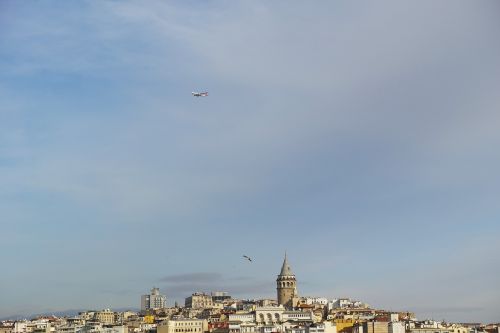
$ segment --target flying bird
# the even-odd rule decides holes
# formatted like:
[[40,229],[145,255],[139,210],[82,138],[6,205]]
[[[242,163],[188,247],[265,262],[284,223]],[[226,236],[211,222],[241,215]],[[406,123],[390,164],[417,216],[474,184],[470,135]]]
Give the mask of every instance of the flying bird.
[[249,257],[245,255],[243,255],[243,258],[247,259],[248,261],[252,262],[252,259]]
[[208,92],[192,92],[192,95],[195,97],[206,97],[208,96]]

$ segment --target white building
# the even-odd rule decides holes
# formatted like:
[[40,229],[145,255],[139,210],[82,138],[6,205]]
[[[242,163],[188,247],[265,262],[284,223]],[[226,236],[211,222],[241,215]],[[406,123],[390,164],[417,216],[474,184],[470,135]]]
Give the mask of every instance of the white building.
[[294,323],[301,322],[313,322],[313,313],[310,311],[290,311],[286,310],[281,304],[280,306],[258,307],[255,310],[255,320],[257,324],[264,325],[272,325],[281,323],[286,322]]
[[314,317],[312,311],[283,311],[282,321],[293,322],[302,322],[300,323],[307,322],[312,322]]
[[370,306],[369,305],[360,301],[350,300],[352,299],[346,298],[340,298],[338,299],[334,299],[330,302],[328,302],[328,310],[336,309],[341,308],[367,308]]
[[[283,305],[277,306],[256,307],[254,312],[229,314],[229,333],[261,333],[276,332],[299,333],[310,333],[305,331],[306,327],[313,323],[313,315],[311,311],[286,311]],[[325,325],[321,324],[317,327],[313,327],[311,333],[336,333],[336,331],[328,330],[325,331]],[[331,325],[329,322],[327,325]]]
[[252,313],[236,313],[234,314],[229,314],[228,318],[229,322],[255,322],[255,315]]
[[154,309],[165,308],[166,306],[166,297],[165,295],[161,295],[159,291],[159,288],[155,288],[151,289],[151,293],[148,295],[142,295],[141,298],[141,311],[145,311],[150,309]]
[[390,323],[389,321],[388,332],[389,333],[405,333],[405,324],[404,322],[396,321],[391,321]]
[[258,324],[265,325],[263,324],[272,325],[283,321],[283,315],[285,309],[282,305],[278,306],[272,306],[260,307],[256,307],[255,312],[255,320]]
[[233,322],[229,321],[229,333],[255,333],[257,329],[257,326],[254,321],[250,322],[241,322],[237,321]]
[[303,297],[302,299],[304,303],[310,305],[317,304],[322,305],[324,306],[328,304],[328,299],[323,297]]
[[28,332],[28,322],[26,321],[16,321],[14,325],[14,329],[13,332],[16,333],[24,333]]

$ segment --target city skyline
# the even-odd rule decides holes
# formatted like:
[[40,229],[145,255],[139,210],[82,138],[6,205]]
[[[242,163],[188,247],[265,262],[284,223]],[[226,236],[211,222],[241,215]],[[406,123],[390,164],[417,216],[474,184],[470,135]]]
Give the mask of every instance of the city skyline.
[[[275,281],[286,250],[302,296],[350,297],[387,310],[402,309],[415,312],[418,317],[462,321],[498,322],[500,261],[500,186],[498,146],[500,142],[500,22],[498,1],[445,1],[319,2],[159,1],[0,1],[0,230],[1,236],[0,317],[74,309],[138,307],[138,298],[156,285],[170,301],[181,300],[196,291],[223,290],[238,298],[275,297]],[[192,92],[207,92],[208,97],[193,97]]]

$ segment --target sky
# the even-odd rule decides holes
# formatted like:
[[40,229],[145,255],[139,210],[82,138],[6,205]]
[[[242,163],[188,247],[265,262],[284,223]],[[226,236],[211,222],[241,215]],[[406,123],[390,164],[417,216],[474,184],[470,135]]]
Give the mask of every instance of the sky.
[[[352,297],[378,308],[415,312],[418,318],[467,322],[500,322],[500,153],[500,3],[496,1],[282,1],[0,1],[0,318],[74,309],[139,308],[141,296],[155,286],[167,295],[169,306],[196,291],[224,290],[238,298],[276,297],[275,282],[286,250],[301,296]],[[206,98],[191,97],[191,91],[210,92]],[[244,254],[253,257],[253,263],[241,259]]]

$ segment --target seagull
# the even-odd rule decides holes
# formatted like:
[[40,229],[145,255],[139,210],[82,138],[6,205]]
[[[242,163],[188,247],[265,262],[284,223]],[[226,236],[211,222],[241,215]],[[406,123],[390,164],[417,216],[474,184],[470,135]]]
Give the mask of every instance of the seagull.
[[248,261],[252,262],[252,259],[249,257],[245,255],[243,255],[243,258],[247,259]]

